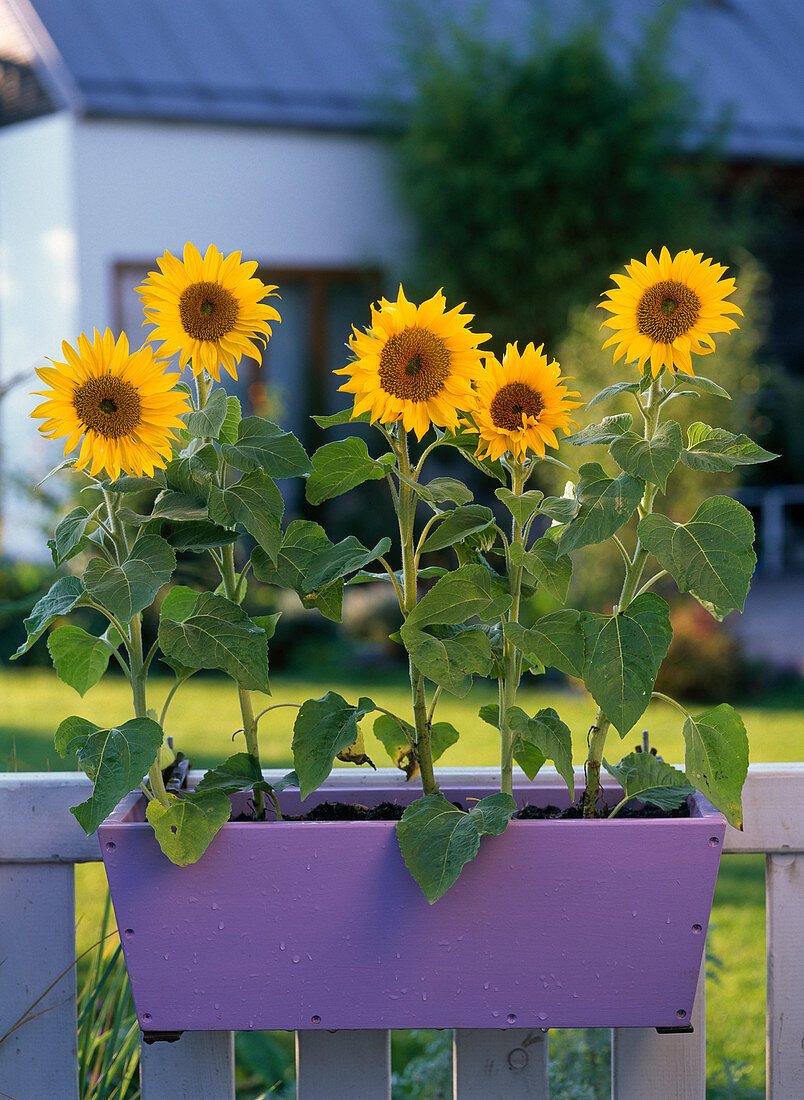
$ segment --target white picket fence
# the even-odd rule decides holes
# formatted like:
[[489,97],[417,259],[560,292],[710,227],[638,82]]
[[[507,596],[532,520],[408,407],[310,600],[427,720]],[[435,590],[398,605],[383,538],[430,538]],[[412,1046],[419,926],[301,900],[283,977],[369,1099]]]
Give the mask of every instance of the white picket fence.
[[[86,839],[67,808],[86,797],[87,779],[74,773],[13,773],[0,776],[0,1036],[6,1031],[62,972],[66,972],[38,1008],[46,1009],[0,1044],[0,1097],[16,1100],[78,1100],[76,1030],[75,929],[74,863],[100,860],[97,837]],[[744,794],[745,833],[728,830],[724,852],[766,853],[767,929],[767,1096],[775,1100],[803,1100],[804,1089],[804,764],[752,766]],[[612,1097],[621,1100],[705,1100],[704,982],[701,978],[692,1021],[694,1034],[658,1035],[653,1029],[614,1029],[612,1033]],[[539,1100],[548,1096],[548,1035],[537,1030],[456,1031],[454,1043],[454,1096],[456,1100]],[[387,1100],[390,1096],[390,1033],[377,1031],[296,1034],[298,1100]],[[227,1032],[194,1032],[173,1044],[161,1043],[141,1048],[141,1079],[144,1100],[234,1100],[234,1036]],[[490,777],[490,770],[443,769],[440,779],[471,785]],[[398,783],[401,774],[385,769],[360,777],[366,785]],[[329,782],[332,787],[355,782],[354,770],[336,772]],[[536,782],[556,782],[550,768]]]

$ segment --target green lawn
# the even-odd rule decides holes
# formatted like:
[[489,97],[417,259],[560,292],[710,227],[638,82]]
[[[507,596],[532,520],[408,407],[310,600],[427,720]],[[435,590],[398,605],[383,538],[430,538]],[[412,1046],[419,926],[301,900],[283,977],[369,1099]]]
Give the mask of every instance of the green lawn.
[[[707,1020],[710,1075],[717,1074],[725,1059],[746,1066],[743,1084],[760,1089],[764,1080],[764,885],[762,856],[724,857],[713,913],[708,950],[724,964],[709,969],[716,974],[708,989]],[[109,678],[83,699],[47,671],[1,669],[0,688],[3,705],[0,721],[0,765],[10,770],[68,770],[73,762],[60,759],[52,744],[53,731],[63,717],[76,713],[104,724],[132,715],[124,681]],[[235,734],[240,727],[236,694],[226,683],[209,678],[194,680],[177,696],[166,724],[176,743],[200,766],[207,766],[244,747]],[[739,708],[748,729],[753,761],[786,761],[799,759],[804,700],[795,693],[789,698],[773,697],[765,708],[746,706]],[[466,701],[443,695],[437,717],[451,721],[461,732],[461,740],[441,758],[441,765],[495,764],[498,752],[493,730],[476,716],[480,705],[496,700],[491,687],[479,686]],[[573,730],[576,762],[582,761],[587,730],[595,710],[587,694],[571,689],[525,689],[519,698],[524,709],[554,706]],[[99,864],[77,867],[78,940],[82,948],[94,941],[103,905],[105,884]],[[342,677],[336,687],[349,701],[366,694],[388,709],[406,715],[409,706],[405,680],[364,676],[348,680]],[[260,730],[265,767],[289,766],[293,710],[284,708],[266,715]],[[639,725],[650,730],[651,741],[670,762],[683,759],[680,716],[669,707],[656,703]],[[321,697],[330,684],[275,676],[272,695],[262,705]],[[374,739],[366,722],[367,750],[378,765],[389,763],[383,749]],[[168,684],[157,682],[150,705],[160,707]],[[636,732],[625,740],[624,752],[637,740]],[[717,1095],[748,1095],[727,1089]]]

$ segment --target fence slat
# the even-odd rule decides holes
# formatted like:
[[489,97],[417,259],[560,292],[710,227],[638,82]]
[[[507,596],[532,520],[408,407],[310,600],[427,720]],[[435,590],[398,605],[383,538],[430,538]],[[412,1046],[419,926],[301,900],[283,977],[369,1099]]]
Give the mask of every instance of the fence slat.
[[140,1043],[140,1077],[143,1100],[235,1100],[235,1075],[234,1036],[232,1032],[187,1032],[175,1043],[160,1042],[148,1045]]
[[305,1031],[296,1033],[297,1100],[391,1100],[391,1061],[390,1032],[386,1030],[343,1030],[336,1032]]
[[804,949],[802,945],[802,917],[804,913],[804,852],[769,855],[766,860],[766,911],[768,980],[766,1049],[767,1057],[767,1095],[773,1100],[799,1100],[804,1094],[804,1000],[801,992],[804,987]]
[[660,1035],[654,1029],[632,1028],[618,1028],[612,1030],[612,1100],[645,1100],[649,1097],[661,1096],[662,1100],[705,1100],[706,1086],[705,985],[705,967],[701,968],[691,1022],[694,1029],[694,1034]]
[[[74,867],[70,864],[20,864],[0,866],[0,1037],[30,1010],[42,1013],[10,1034],[0,1046],[0,1090],[18,1100],[40,1100],[44,1097],[58,1097],[62,1100],[77,1100],[78,1094],[75,953]],[[33,1004],[64,971],[64,975],[34,1008]]]
[[493,1030],[459,1029],[455,1031],[453,1049],[453,1083],[455,1100],[547,1100],[549,1093],[548,1074],[549,1062],[547,1033],[540,1030],[516,1029]]

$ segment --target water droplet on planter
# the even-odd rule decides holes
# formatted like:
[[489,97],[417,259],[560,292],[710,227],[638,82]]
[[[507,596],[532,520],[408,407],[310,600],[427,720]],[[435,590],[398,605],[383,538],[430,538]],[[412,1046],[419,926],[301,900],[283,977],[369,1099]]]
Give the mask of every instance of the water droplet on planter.
[[691,929],[694,934],[700,934],[702,931],[702,925],[698,924],[693,924]]
[[538,1013],[537,1016],[538,1019],[543,1021],[547,1019],[547,1014],[545,1013]]
[[320,1024],[322,1018],[318,1015],[313,1015],[311,1018],[311,1023],[314,1024]]
[[427,995],[426,991],[421,993],[421,998],[423,1002],[427,1002]]
[[129,928],[126,928],[124,934],[126,938],[131,938],[135,934],[133,929]]
[[636,918],[638,914],[637,911],[632,911],[632,917],[635,918]]
[[222,921],[218,923],[218,930],[223,930],[225,926],[224,922]]
[[165,953],[163,956],[164,960],[167,961],[168,961],[170,957],[169,953]]
[[211,908],[214,911],[218,910],[220,907],[218,903],[212,903]]
[[506,1016],[507,1023],[511,1025],[515,1024],[517,1020],[517,1016],[513,1013],[509,1013],[507,1017]]
[[500,1013],[499,1011],[492,1011],[492,1017],[495,1018],[499,1017]]
[[284,951],[286,950],[286,946],[285,942],[280,942],[279,947],[280,951]]
[[490,984],[489,982],[485,982],[484,984],[483,982],[483,988],[484,990],[488,990],[490,988]]
[[297,955],[292,957],[292,961],[294,964],[298,964],[301,960],[300,961],[300,956]]

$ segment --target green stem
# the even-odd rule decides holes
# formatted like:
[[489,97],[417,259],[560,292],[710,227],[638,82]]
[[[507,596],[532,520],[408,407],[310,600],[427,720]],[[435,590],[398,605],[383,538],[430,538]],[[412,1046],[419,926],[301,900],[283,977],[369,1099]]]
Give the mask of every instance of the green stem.
[[[247,752],[256,759],[261,769],[258,733],[258,720],[255,716],[250,691],[238,686],[238,695]],[[234,546],[230,543],[222,547],[222,568],[221,572],[226,598],[236,603],[238,583],[234,564]],[[264,792],[260,790],[253,790],[253,799],[256,819],[261,820],[265,818],[265,805]]]
[[[515,705],[519,683],[519,665],[515,646],[506,639],[503,651],[503,675],[500,685],[499,725],[501,738],[501,789],[503,793],[513,794],[513,765],[514,737],[507,715],[509,709]],[[522,565],[509,564],[509,580],[512,603],[507,615],[507,623],[519,623],[523,569]],[[526,472],[521,463],[516,463],[511,470],[511,491],[516,496],[522,496]],[[515,516],[512,522],[511,547],[518,545],[524,549],[523,528]]]
[[[413,542],[416,501],[413,486],[415,480],[410,464],[408,449],[407,433],[400,427],[397,445],[395,449],[400,473],[397,508],[402,556],[403,586],[403,615],[406,619],[417,604],[417,571],[415,550]],[[424,795],[437,793],[439,788],[435,779],[432,756],[430,724],[428,720],[424,681],[424,676],[409,657],[409,667],[417,754]]]
[[197,405],[197,410],[199,411],[204,408],[208,400],[212,385],[212,380],[203,369],[195,378]]
[[[585,818],[594,817],[600,788],[600,772],[605,744],[610,724],[602,709],[598,708],[593,724],[589,731],[588,750],[585,766],[586,786],[583,798],[583,813]],[[650,552],[637,540],[633,557],[627,563],[619,601],[614,610],[615,614],[626,610],[637,594],[641,578]],[[651,383],[646,409],[640,406],[644,419],[644,438],[651,441],[658,427],[662,396],[660,381],[656,379]],[[643,517],[651,513],[658,490],[657,486],[646,484],[643,496],[639,506],[639,514]]]

